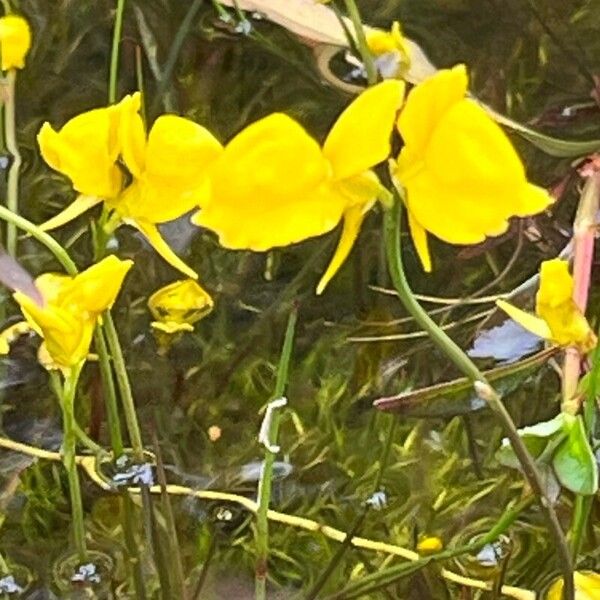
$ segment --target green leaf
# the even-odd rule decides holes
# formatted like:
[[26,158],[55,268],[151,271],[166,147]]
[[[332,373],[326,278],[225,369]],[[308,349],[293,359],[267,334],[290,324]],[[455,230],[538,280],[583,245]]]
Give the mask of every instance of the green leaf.
[[549,155],[562,158],[569,158],[586,156],[600,150],[600,140],[577,141],[571,140],[565,140],[546,135],[529,128],[497,112],[488,106],[481,103],[481,105],[498,123],[511,129]]
[[588,440],[582,418],[579,416],[574,420],[567,437],[560,445],[553,458],[553,465],[558,479],[562,486],[576,493],[584,495],[594,495],[598,489],[598,466]]

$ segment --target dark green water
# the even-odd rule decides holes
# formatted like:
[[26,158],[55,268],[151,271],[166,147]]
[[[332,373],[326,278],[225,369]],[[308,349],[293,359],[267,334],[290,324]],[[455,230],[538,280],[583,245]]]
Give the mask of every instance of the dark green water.
[[[180,222],[164,228],[176,251],[186,258],[215,299],[215,310],[161,357],[150,329],[146,298],[155,288],[174,279],[174,273],[130,228],[117,231],[118,254],[137,261],[114,312],[125,352],[146,443],[157,439],[169,482],[254,496],[262,447],[257,443],[261,409],[271,396],[286,320],[293,304],[300,309],[287,395],[291,409],[283,420],[273,508],[350,531],[371,494],[392,418],[371,408],[375,398],[457,377],[457,373],[423,337],[368,342],[348,340],[417,332],[396,299],[369,286],[390,286],[383,259],[380,212],[371,211],[352,256],[321,299],[312,292],[333,247],[335,233],[267,255],[223,250],[212,235]],[[440,68],[464,61],[471,68],[472,90],[494,108],[553,135],[571,139],[600,138],[600,111],[592,99],[592,76],[600,71],[600,6],[596,0],[555,2],[551,0],[387,0],[361,3],[364,21],[386,27],[397,18]],[[220,21],[208,1],[197,12],[161,96],[156,70],[163,71],[190,0],[128,0],[119,81],[119,97],[136,89],[142,74],[149,121],[164,112],[176,112],[210,127],[224,141],[249,123],[275,110],[290,113],[321,139],[350,96],[323,82],[310,48],[280,28],[260,19],[246,37]],[[446,398],[398,418],[381,486],[388,499],[383,509],[368,511],[357,534],[413,548],[421,535],[436,535],[447,545],[465,542],[490,528],[510,500],[519,498],[523,486],[517,473],[500,466],[493,457],[503,434],[487,410],[469,411],[462,399]],[[44,166],[34,139],[43,120],[59,126],[76,113],[106,104],[109,56],[114,7],[108,0],[20,0],[19,9],[33,25],[34,44],[26,69],[19,74],[17,106],[19,141],[25,164],[21,181],[21,213],[38,224],[54,214],[73,196],[67,181]],[[76,592],[57,592],[55,572],[69,548],[69,501],[63,466],[0,450],[0,548],[9,562],[27,567],[34,581],[23,597],[88,597]],[[461,249],[434,242],[435,274],[423,275],[407,240],[407,266],[414,290],[430,296],[456,297],[507,292],[532,276],[541,260],[557,255],[568,240],[577,194],[574,177],[550,213],[513,225],[506,235],[483,246]],[[210,564],[202,598],[253,598],[254,542],[251,516],[238,507],[191,499],[172,498],[183,572],[192,591],[203,565]],[[5,436],[55,450],[60,446],[60,413],[30,339],[21,341],[6,360],[1,409]],[[315,583],[340,545],[320,534],[271,523],[269,573],[274,597],[300,597]],[[127,584],[120,496],[104,493],[82,475],[89,546],[110,556],[115,564],[110,586],[97,597],[135,598]],[[530,506],[510,529],[511,550],[504,581],[539,591],[559,572],[539,510]],[[543,365],[517,384],[506,401],[518,426],[550,418],[558,411],[558,376]],[[155,546],[167,548],[164,508],[156,497],[149,504],[135,503],[136,522],[149,598],[180,598],[178,590],[162,591],[144,523],[153,525]],[[445,582],[434,564],[367,598],[484,598]],[[87,367],[77,405],[78,420],[101,444],[108,446],[96,366]],[[389,563],[384,554],[348,549],[318,597],[338,591],[351,580]],[[522,140],[515,139],[534,182],[552,187],[574,172],[569,160],[550,158]],[[480,318],[467,319],[490,308],[490,304],[446,308],[438,314],[457,341],[468,348]],[[89,264],[89,220],[84,217],[56,234],[80,264]],[[51,256],[31,239],[20,240],[20,260],[33,274],[57,268]],[[598,571],[596,502],[579,566]],[[489,575],[472,559],[444,565],[477,577]],[[567,526],[573,498],[563,492],[556,508]],[[5,291],[5,314],[17,314]],[[209,428],[220,427],[221,438],[211,442]],[[143,72],[135,73],[137,51]]]

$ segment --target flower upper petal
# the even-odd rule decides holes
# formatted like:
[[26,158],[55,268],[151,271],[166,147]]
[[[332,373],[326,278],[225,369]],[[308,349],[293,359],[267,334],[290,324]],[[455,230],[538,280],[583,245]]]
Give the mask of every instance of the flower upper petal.
[[405,105],[398,119],[398,128],[407,146],[411,146],[414,152],[418,154],[423,153],[432,133],[440,120],[449,108],[464,98],[468,84],[468,79],[465,65],[458,65],[453,68],[441,70],[412,89],[408,97]]
[[74,189],[85,195],[106,198],[113,198],[119,193],[122,182],[121,172],[116,164],[119,148],[115,142],[116,106],[92,110],[78,115],[67,122],[59,132],[55,131],[48,123],[44,123],[37,137],[42,156],[51,167],[69,178],[73,185]]
[[114,255],[109,255],[76,276],[63,288],[59,296],[59,301],[68,306],[77,306],[80,311],[84,311],[93,316],[98,315],[112,306],[119,292],[126,274],[133,265],[133,261],[120,259]]
[[190,120],[174,115],[163,115],[156,120],[150,131],[146,152],[146,176],[150,182],[163,186],[169,183],[184,187],[197,188],[205,179],[208,166],[223,152],[223,148],[219,141],[205,128]]
[[144,124],[141,116],[139,112],[141,105],[141,94],[137,92],[123,98],[117,106],[119,113],[119,148],[126,166],[134,177],[139,178],[144,170],[146,162],[146,136]]
[[386,159],[390,153],[390,139],[396,114],[402,103],[405,87],[403,82],[395,80],[387,80],[364,91],[347,107],[337,120],[326,139],[322,152],[332,165],[334,178],[338,180],[360,174]]

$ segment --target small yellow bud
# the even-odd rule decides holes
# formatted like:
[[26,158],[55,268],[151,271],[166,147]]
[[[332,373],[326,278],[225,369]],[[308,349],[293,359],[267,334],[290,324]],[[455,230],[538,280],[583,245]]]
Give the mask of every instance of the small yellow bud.
[[421,539],[417,546],[417,551],[422,554],[429,554],[436,553],[442,550],[443,546],[442,540],[438,537],[434,536],[429,536]]

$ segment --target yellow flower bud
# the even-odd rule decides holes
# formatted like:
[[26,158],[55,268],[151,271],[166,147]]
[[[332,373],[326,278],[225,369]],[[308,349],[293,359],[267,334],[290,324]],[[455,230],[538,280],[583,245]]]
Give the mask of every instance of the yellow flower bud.
[[17,69],[22,69],[25,65],[25,58],[31,46],[31,31],[27,21],[23,17],[16,15],[7,15],[0,18],[0,42],[1,62],[2,70]]
[[148,299],[148,306],[155,320],[151,325],[156,330],[170,334],[193,330],[193,324],[200,320],[212,311],[214,304],[213,299],[195,280],[189,279],[174,282],[159,289]]
[[423,538],[418,542],[417,547],[417,551],[421,554],[430,554],[440,552],[443,548],[443,544],[442,540],[438,537],[434,536],[428,536]]

